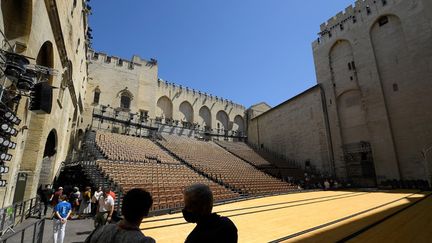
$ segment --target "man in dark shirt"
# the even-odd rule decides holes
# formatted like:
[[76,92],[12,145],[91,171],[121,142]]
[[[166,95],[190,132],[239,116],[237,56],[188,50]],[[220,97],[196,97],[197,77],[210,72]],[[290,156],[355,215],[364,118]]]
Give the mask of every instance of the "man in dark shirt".
[[45,185],[45,187],[43,190],[40,186],[40,190],[39,188],[38,193],[40,197],[41,202],[44,204],[44,210],[43,215],[46,216],[47,211],[50,199],[53,193],[51,188],[50,185]]
[[152,205],[153,201],[151,194],[142,189],[135,188],[127,192],[123,199],[122,206],[122,212],[124,219],[118,223],[105,225],[94,230],[84,243],[104,243],[108,242],[113,243],[155,243],[155,241],[152,237],[145,236],[139,227],[141,225],[143,218],[147,216]]
[[213,242],[236,243],[238,238],[237,229],[233,222],[229,219],[212,212],[213,202],[213,196],[211,190],[207,185],[200,184],[196,184],[187,188],[184,193],[185,208],[183,210],[183,216],[187,222],[196,223],[196,226],[186,239],[185,243],[204,242],[209,243]]

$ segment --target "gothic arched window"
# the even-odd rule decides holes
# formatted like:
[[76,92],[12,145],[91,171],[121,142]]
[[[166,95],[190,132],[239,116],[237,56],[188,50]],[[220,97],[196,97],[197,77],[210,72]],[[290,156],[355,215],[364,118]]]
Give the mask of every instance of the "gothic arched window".
[[96,88],[94,92],[94,96],[93,103],[95,104],[99,104],[100,97],[100,93],[101,93],[100,89]]
[[133,94],[129,91],[127,87],[126,88],[120,91],[117,95],[120,99],[120,106],[119,108],[125,111],[129,111],[131,106],[131,102],[133,99]]
[[121,95],[120,104],[121,102],[120,107],[124,109],[130,109],[131,99],[127,94],[124,93]]

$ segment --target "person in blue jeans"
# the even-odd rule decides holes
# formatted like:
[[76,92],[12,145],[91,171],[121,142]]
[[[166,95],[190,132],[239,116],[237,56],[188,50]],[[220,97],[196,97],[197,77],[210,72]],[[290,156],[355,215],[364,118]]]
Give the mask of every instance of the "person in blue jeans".
[[65,234],[65,229],[67,221],[71,213],[71,208],[72,208],[71,204],[67,201],[67,195],[63,195],[59,198],[59,202],[54,208],[53,230],[54,236],[54,243],[63,243]]

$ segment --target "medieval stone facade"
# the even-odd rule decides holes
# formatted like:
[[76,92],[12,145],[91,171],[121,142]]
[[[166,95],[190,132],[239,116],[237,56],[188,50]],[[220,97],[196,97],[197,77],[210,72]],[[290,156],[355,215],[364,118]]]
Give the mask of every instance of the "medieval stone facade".
[[[406,1],[402,0],[361,0],[321,25],[320,38],[313,43],[313,48],[317,80],[322,89],[324,100],[299,97],[300,101],[286,103],[276,108],[274,112],[267,112],[249,123],[254,124],[260,121],[260,131],[289,130],[275,135],[289,138],[283,139],[272,139],[265,145],[280,152],[284,151],[294,158],[303,161],[307,158],[324,172],[330,172],[340,178],[353,178],[362,185],[374,185],[388,179],[431,179],[431,161],[432,155],[429,149],[432,145],[432,14],[432,2],[425,0]],[[328,119],[328,128],[320,113],[320,122],[307,121],[310,126],[301,126],[305,123],[304,117],[313,112],[324,104],[324,114]],[[265,123],[266,117],[274,117],[278,109],[289,128],[281,128],[281,122]],[[249,139],[254,144],[263,143],[262,134],[259,141],[253,126],[249,125]],[[296,131],[305,136],[294,136],[289,131]],[[326,158],[324,151],[325,146],[331,150]],[[329,138],[331,143],[324,146]]]
[[[244,115],[245,107],[221,97],[217,97],[188,87],[184,87],[163,80],[158,77],[158,66],[155,60],[148,61],[136,56],[131,60],[127,60],[92,51],[89,54],[89,82],[86,96],[85,109],[85,124],[91,125],[93,111],[103,106],[109,107],[106,112],[116,112],[120,115],[133,115],[134,119],[142,118],[160,121],[161,125],[174,125],[166,127],[169,131],[173,127],[183,127],[211,131],[222,134],[231,131],[243,133],[245,129]],[[115,126],[107,124],[100,124],[100,128],[112,130]],[[166,131],[162,126],[160,131]]]
[[7,180],[7,186],[0,189],[0,206],[10,205],[12,202],[35,197],[38,185],[51,183],[59,169],[62,161],[66,160],[67,156],[73,148],[74,141],[83,111],[83,101],[87,80],[87,62],[86,58],[87,38],[86,39],[88,9],[85,1],[24,0],[20,1],[12,0],[1,0],[0,27],[5,36],[0,38],[4,50],[13,51],[28,57],[32,64],[42,65],[56,70],[56,74],[49,79],[48,83],[55,87],[53,93],[51,114],[29,112],[29,98],[23,97],[20,101],[17,114],[22,120],[18,136],[13,139],[17,144],[17,148],[10,151],[13,156],[12,161],[6,163],[10,168],[9,173],[2,175],[2,179]]

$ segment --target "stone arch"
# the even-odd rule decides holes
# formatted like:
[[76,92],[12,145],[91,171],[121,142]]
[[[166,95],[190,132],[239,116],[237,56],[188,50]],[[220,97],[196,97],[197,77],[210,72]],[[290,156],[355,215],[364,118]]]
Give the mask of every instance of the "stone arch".
[[52,182],[52,169],[54,168],[53,163],[55,162],[55,158],[57,153],[57,144],[58,140],[57,137],[57,133],[55,129],[52,129],[48,135],[45,144],[42,162],[41,169],[39,177],[39,181],[38,185],[42,185],[51,184]]
[[[50,41],[46,41],[41,47],[39,50],[36,60],[36,64],[42,66],[52,68],[54,67],[54,57],[53,46],[51,42]],[[48,80],[48,84],[51,85],[53,85],[53,78],[51,75]]]
[[132,99],[133,101],[133,94],[126,88],[120,91],[117,95],[119,98],[120,96],[120,108],[127,110],[130,110],[131,104]]
[[33,5],[32,0],[1,0],[1,9],[3,17],[4,27],[4,31],[6,38],[10,41],[18,41],[24,44],[27,44],[28,40],[31,30]]
[[173,105],[170,99],[166,96],[163,96],[159,98],[157,102],[157,107],[156,116],[159,117],[167,118],[172,119],[173,111]]
[[198,122],[201,127],[206,130],[208,130],[212,128],[212,120],[211,113],[210,109],[206,106],[202,106],[199,111],[199,120]]
[[217,112],[216,116],[216,120],[218,123],[217,122],[218,129],[222,129],[226,131],[230,130],[229,127],[229,117],[225,111],[221,110]]
[[365,147],[364,150],[358,149],[364,147],[362,144],[370,144],[370,138],[366,120],[366,114],[363,105],[363,96],[358,82],[356,69],[357,67],[351,42],[347,40],[337,40],[328,53],[332,80],[332,84],[336,100],[337,117],[339,122],[339,129],[341,140],[341,145],[346,176],[352,179],[355,184],[372,186],[375,185],[375,172],[372,152],[370,146]]
[[181,118],[182,121],[187,121],[185,122],[193,123],[194,121],[194,111],[192,105],[187,101],[185,101],[180,104],[179,109],[180,112],[182,117]]
[[337,40],[331,48],[329,54],[329,59],[331,68],[334,87],[336,96],[337,96],[346,91],[352,89],[358,89],[358,83],[356,73],[356,67],[354,58],[353,49],[351,43],[347,40]]
[[[376,18],[370,29],[370,37],[375,56],[378,72],[388,116],[390,128],[393,138],[396,158],[399,168],[399,173],[402,178],[406,176],[402,173],[405,171],[409,173],[410,169],[404,167],[408,165],[416,159],[410,151],[416,151],[416,143],[406,139],[416,132],[409,120],[405,118],[411,115],[412,106],[410,102],[406,102],[406,97],[412,95],[413,91],[411,88],[413,79],[412,74],[414,70],[412,64],[416,60],[412,60],[412,54],[409,49],[401,19],[395,15],[383,15]],[[396,84],[397,90],[393,89]],[[421,177],[424,175],[419,175],[416,177]]]
[[236,117],[235,115],[233,126],[233,130],[236,131],[240,132],[244,132],[244,120],[242,116],[238,115]]

